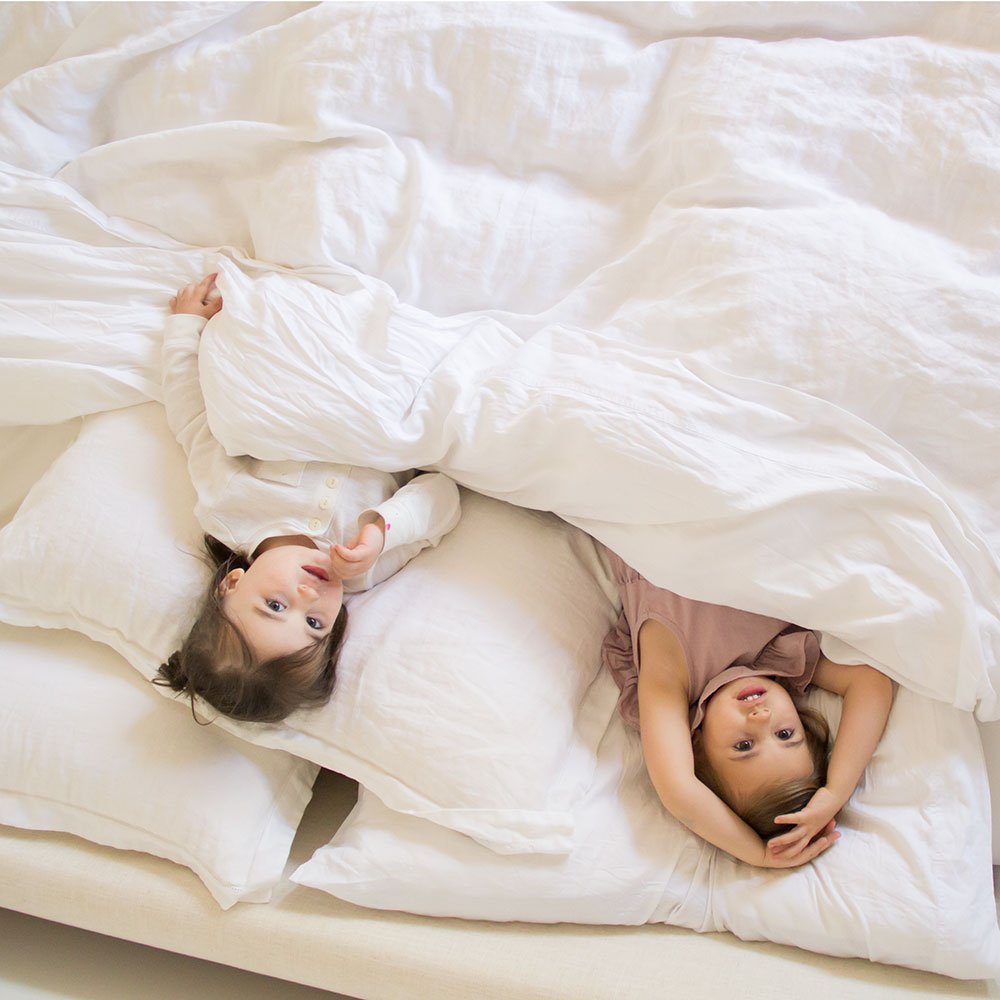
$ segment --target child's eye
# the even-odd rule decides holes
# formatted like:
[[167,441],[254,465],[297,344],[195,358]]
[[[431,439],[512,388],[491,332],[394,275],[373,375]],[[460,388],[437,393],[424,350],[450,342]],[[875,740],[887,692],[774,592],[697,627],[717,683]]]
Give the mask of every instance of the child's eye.
[[273,599],[265,599],[265,604],[268,609],[275,613],[279,613],[285,610],[285,605],[280,601]]
[[320,620],[316,618],[311,616],[307,616],[306,620],[309,627],[315,630],[322,630],[323,624]]
[[747,752],[753,748],[753,741],[748,739],[738,741],[733,748],[740,752]]
[[780,740],[786,741],[792,738],[795,733],[794,729],[789,728],[785,728],[775,733]]

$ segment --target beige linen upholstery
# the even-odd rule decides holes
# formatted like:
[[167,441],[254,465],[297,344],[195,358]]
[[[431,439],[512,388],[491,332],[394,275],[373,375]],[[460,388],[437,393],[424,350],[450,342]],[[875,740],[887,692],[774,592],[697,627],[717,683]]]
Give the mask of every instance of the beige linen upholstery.
[[[223,913],[188,870],[147,855],[105,849],[74,837],[33,833],[0,826],[0,906],[96,931],[369,1000],[634,1000],[682,996],[696,1000],[771,1000],[776,994],[806,996],[813,1000],[939,1000],[943,997],[1000,997],[1000,983],[979,981],[963,982],[925,973],[863,961],[831,958],[777,945],[741,942],[729,934],[699,934],[666,926],[618,927],[512,924],[435,919],[363,909],[283,881],[269,905],[241,904]],[[354,784],[324,771],[297,837],[286,875],[329,838],[354,801]]]

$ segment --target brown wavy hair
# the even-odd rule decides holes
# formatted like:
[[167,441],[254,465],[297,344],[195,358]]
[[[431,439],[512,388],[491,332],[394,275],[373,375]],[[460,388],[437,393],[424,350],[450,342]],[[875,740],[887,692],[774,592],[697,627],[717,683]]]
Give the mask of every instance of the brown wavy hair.
[[831,731],[821,713],[795,703],[803,728],[804,735],[813,763],[813,772],[806,777],[778,783],[749,798],[741,795],[723,782],[709,762],[700,739],[693,740],[695,776],[723,801],[765,841],[791,829],[788,824],[775,824],[774,817],[801,810],[808,803],[814,793],[826,783]]
[[160,667],[152,683],[167,687],[190,698],[194,712],[195,695],[226,716],[243,721],[277,723],[299,708],[322,704],[329,699],[335,682],[336,668],[347,623],[347,609],[342,605],[329,635],[293,653],[265,660],[258,659],[240,632],[225,615],[220,587],[224,579],[233,569],[248,569],[251,561],[246,554],[232,550],[213,536],[205,534],[206,559],[213,571],[200,611],[184,643]]

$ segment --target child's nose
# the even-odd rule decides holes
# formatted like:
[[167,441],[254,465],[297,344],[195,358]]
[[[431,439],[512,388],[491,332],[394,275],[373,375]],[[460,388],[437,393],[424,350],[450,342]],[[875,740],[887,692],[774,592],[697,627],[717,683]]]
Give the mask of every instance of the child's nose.
[[770,716],[770,711],[768,707],[764,705],[758,705],[753,707],[748,715],[750,719],[766,721]]
[[308,599],[314,599],[318,596],[318,592],[313,588],[307,584],[302,583],[298,587],[298,592]]

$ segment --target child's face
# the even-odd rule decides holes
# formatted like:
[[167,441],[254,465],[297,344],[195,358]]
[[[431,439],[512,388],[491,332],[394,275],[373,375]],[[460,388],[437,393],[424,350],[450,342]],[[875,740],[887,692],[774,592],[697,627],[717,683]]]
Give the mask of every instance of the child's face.
[[782,685],[767,677],[749,677],[731,681],[713,694],[706,705],[701,728],[701,738],[707,759],[725,788],[735,791],[735,798],[745,799],[779,783],[809,776],[814,768],[801,720],[790,695]]
[[298,545],[280,545],[261,552],[246,571],[235,570],[228,574],[220,586],[225,614],[238,629],[259,658],[268,659],[292,653],[329,636],[342,604],[343,589],[341,580],[332,575],[329,554],[315,548]]

